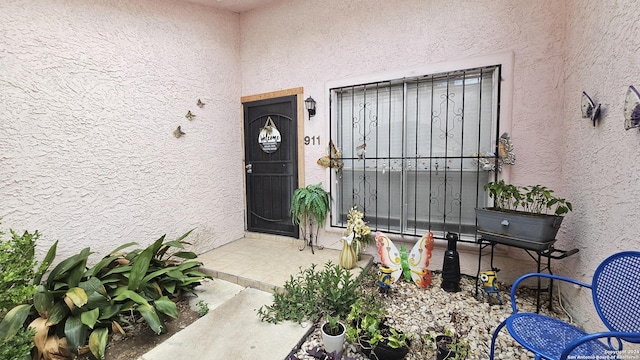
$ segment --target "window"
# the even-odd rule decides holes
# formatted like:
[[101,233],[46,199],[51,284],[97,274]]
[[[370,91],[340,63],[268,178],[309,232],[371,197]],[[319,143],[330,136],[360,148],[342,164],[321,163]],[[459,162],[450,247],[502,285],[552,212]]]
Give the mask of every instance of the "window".
[[331,171],[332,195],[336,203],[332,226],[346,226],[346,213],[354,204],[363,210],[371,228],[391,233],[422,236],[428,229],[441,236],[447,231],[475,235],[475,208],[485,206],[487,201],[482,186],[492,179],[493,173],[482,169],[478,160],[483,157],[493,161],[493,157],[482,154],[495,153],[498,113],[500,66],[492,66],[389,81],[349,86],[331,89],[331,136],[341,155],[342,171]]

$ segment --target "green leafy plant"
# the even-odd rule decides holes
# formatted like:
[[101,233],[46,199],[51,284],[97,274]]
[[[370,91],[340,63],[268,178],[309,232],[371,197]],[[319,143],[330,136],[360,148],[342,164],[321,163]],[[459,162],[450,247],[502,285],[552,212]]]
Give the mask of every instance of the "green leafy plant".
[[32,234],[25,231],[21,236],[10,229],[12,237],[6,241],[2,239],[3,232],[0,232],[0,320],[6,310],[18,304],[23,303],[32,298],[36,288],[33,281],[36,275],[36,262],[34,257],[35,243],[40,236],[40,232],[36,231]]
[[[316,227],[316,239],[320,226],[324,223],[326,216],[330,209],[330,195],[322,188],[322,184],[310,185],[303,188],[299,188],[295,190],[292,199],[290,213],[292,217],[292,221],[294,225],[300,225],[303,234],[303,238],[307,239],[307,234],[309,235],[309,242],[313,236],[314,222]],[[307,233],[307,225],[309,229]]]
[[315,320],[321,315],[326,314],[343,318],[348,314],[351,306],[362,294],[362,288],[359,281],[348,271],[335,264],[328,262],[322,271],[316,271],[317,266],[313,264],[308,268],[300,271],[296,276],[291,275],[289,280],[285,282],[283,291],[275,291],[273,304],[263,306],[257,310],[261,320],[273,323],[289,320],[300,322],[304,320]]
[[490,182],[483,187],[494,201],[494,206],[497,210],[506,211],[521,211],[536,214],[547,214],[550,212],[556,215],[563,215],[573,210],[572,203],[563,198],[556,197],[553,190],[541,185],[527,186],[520,187],[506,183],[503,179],[496,182]]
[[11,337],[4,340],[0,340],[0,359],[27,360],[31,360],[31,350],[33,347],[33,343],[32,339],[35,334],[35,330],[21,328]]
[[329,193],[324,190],[321,183],[314,185],[309,185],[304,188],[299,188],[295,190],[292,200],[291,209],[292,220],[294,224],[304,223],[310,216],[313,217],[318,224],[323,224],[330,207],[330,198]]
[[208,314],[209,310],[210,310],[207,303],[202,300],[199,300],[196,304],[197,308],[197,312],[200,317],[204,316],[204,315]]
[[339,316],[335,316],[327,315],[326,318],[326,322],[323,326],[323,328],[326,334],[333,336],[337,336],[341,334],[344,330],[343,326],[339,323],[340,318]]
[[399,333],[396,329],[392,328],[389,329],[391,335],[388,336],[388,342],[387,342],[389,346],[396,349],[407,345],[406,341],[407,335],[403,333]]
[[408,346],[407,341],[407,335],[398,331],[397,329],[385,325],[384,320],[386,313],[384,305],[374,294],[369,293],[359,299],[351,306],[351,310],[346,319],[349,326],[347,331],[346,338],[349,343],[356,344],[365,349],[372,350],[382,342],[392,348],[397,349]]
[[437,337],[432,341],[434,341],[439,354],[443,359],[454,360],[459,360],[466,359],[470,350],[470,341],[466,340],[462,340],[450,329],[444,329],[444,335],[435,336]]
[[467,340],[460,340],[449,331],[445,331],[445,336],[437,336],[435,341],[436,345],[440,358],[450,360],[459,360],[466,359],[469,353],[470,346],[470,342]]
[[35,332],[30,329],[26,329],[23,325],[32,306],[27,303],[31,302],[36,291],[36,286],[53,258],[49,252],[41,264],[36,270],[37,263],[34,258],[36,241],[40,236],[37,230],[32,234],[26,231],[21,236],[10,229],[12,237],[6,241],[1,238],[4,234],[0,231],[0,359],[31,359],[32,339]]
[[[6,326],[14,335],[31,314],[35,318],[29,325],[35,332],[34,343],[38,351],[38,357],[71,356],[88,347],[96,358],[104,359],[110,329],[123,333],[128,323],[136,322],[141,317],[157,335],[165,331],[164,317],[178,317],[176,302],[183,292],[190,292],[207,276],[197,270],[201,263],[189,260],[196,258],[196,253],[184,251],[185,237],[189,235],[189,231],[176,240],[165,242],[164,235],[144,249],[136,249],[127,253],[121,251],[136,243],[124,244],[110,253],[93,266],[87,269],[87,260],[91,253],[88,247],[57,264],[42,285],[38,285],[33,298],[33,305],[19,305],[11,310],[0,325],[0,330]],[[48,265],[55,256],[57,243],[49,250],[45,260]],[[35,275],[39,283],[40,274]]]

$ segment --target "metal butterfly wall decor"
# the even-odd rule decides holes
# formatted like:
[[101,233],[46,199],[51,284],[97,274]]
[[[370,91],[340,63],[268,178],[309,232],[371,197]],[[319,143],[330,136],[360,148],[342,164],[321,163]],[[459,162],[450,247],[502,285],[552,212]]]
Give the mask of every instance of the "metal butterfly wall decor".
[[516,160],[516,156],[514,151],[514,147],[509,134],[505,132],[500,137],[498,140],[498,157],[493,152],[487,151],[479,153],[473,153],[474,160],[474,164],[478,165],[480,170],[491,171],[496,171],[501,172],[504,165],[514,165]]
[[176,138],[179,138],[186,133],[181,130],[181,126],[178,126],[174,131],[173,133]]
[[640,94],[632,84],[628,89],[625,100],[624,109],[625,125],[625,129],[628,130],[632,128],[640,127]]
[[600,112],[601,104],[596,105],[586,92],[583,91],[582,94],[581,103],[582,117],[591,119],[592,123],[595,128],[596,122],[600,116]]
[[185,116],[189,121],[194,120],[192,119],[196,117],[196,115],[194,114],[192,114],[190,110],[189,110]]
[[204,103],[199,99],[198,99],[196,104],[199,108],[203,108],[206,104]]

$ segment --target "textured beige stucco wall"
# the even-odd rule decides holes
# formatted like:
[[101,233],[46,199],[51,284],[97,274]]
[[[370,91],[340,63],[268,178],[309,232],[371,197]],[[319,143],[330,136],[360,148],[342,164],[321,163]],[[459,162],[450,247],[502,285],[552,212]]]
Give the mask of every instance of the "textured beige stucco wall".
[[[41,253],[55,240],[59,240],[59,260],[88,246],[100,256],[125,242],[136,241],[146,245],[166,233],[170,240],[193,228],[197,228],[189,239],[199,252],[243,236],[244,221],[241,157],[239,63],[240,35],[238,14],[177,1],[10,0],[0,2],[0,215],[3,229],[38,230],[43,234],[39,249]],[[179,124],[187,134],[178,140],[172,133]],[[197,117],[189,122],[184,116],[190,109]],[[207,104],[202,110],[195,105],[198,98]]]
[[[471,59],[507,52],[513,53],[513,90],[508,96],[513,98],[512,113],[501,120],[505,130],[510,132],[516,148],[517,165],[510,169],[512,181],[519,184],[543,183],[552,188],[560,187],[562,133],[559,129],[564,120],[562,116],[563,90],[562,78],[565,19],[564,1],[520,1],[404,0],[400,1],[340,0],[306,1],[286,0],[241,15],[242,49],[242,94],[249,95],[300,86],[305,88],[305,96],[313,96],[318,102],[317,115],[305,123],[304,135],[319,136],[324,140],[321,145],[304,147],[306,184],[323,182],[328,189],[328,171],[316,165],[316,160],[325,154],[329,132],[329,110],[327,84],[344,79],[372,74],[397,73],[404,69],[413,69],[443,62]],[[517,250],[496,260],[497,267],[505,269],[500,275],[506,282],[535,268],[524,252]],[[472,249],[463,253],[462,265],[464,272],[475,275],[477,259]],[[320,242],[329,247],[339,247],[339,233],[330,233],[320,235]],[[443,255],[441,246],[433,257],[433,268],[439,268]]]
[[[578,255],[562,262],[562,272],[589,282],[596,267],[603,259],[615,252],[640,249],[640,224],[637,220],[640,198],[640,133],[637,129],[625,131],[623,109],[625,95],[629,85],[640,86],[640,23],[637,0],[606,2],[576,0],[567,2],[566,59],[565,69],[560,80],[565,84],[564,109],[561,113],[562,147],[559,154],[562,158],[562,177],[563,192],[573,201],[575,209],[567,223],[563,227],[563,244],[581,249]],[[565,299],[570,307],[578,307],[585,310],[573,312],[576,320],[593,330],[603,328],[591,309],[591,301],[584,291],[578,292],[567,286]],[[580,99],[582,91],[586,91],[596,103],[601,103],[603,108],[601,120],[594,128],[589,120],[580,118]]]

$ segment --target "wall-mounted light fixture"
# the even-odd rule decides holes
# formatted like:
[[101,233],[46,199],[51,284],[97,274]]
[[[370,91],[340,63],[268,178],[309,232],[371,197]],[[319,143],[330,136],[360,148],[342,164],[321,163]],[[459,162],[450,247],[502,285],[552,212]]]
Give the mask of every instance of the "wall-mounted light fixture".
[[625,125],[625,129],[628,130],[632,128],[640,127],[640,94],[632,84],[628,89],[625,100],[624,109]]
[[586,92],[583,91],[581,101],[582,117],[591,119],[592,123],[595,128],[596,122],[600,115],[601,104],[596,105]]
[[313,98],[309,96],[305,101],[305,107],[307,110],[309,114],[309,118],[313,117],[315,115],[316,111],[316,102]]

